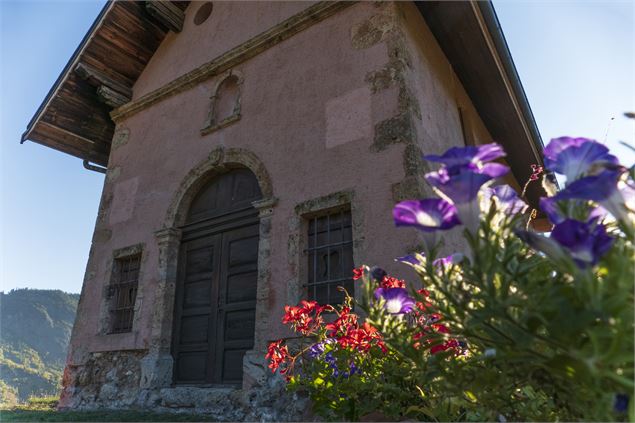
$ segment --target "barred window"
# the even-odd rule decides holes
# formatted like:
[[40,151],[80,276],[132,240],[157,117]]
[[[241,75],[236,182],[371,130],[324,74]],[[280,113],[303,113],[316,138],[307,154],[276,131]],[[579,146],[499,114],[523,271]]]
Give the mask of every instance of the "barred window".
[[140,264],[141,254],[129,256],[115,259],[114,263],[112,280],[109,288],[110,306],[110,333],[116,333],[131,332],[134,315],[134,309],[137,292]]
[[349,209],[330,212],[310,219],[308,231],[308,298],[322,304],[339,304],[343,302],[344,294],[337,286],[343,286],[352,297],[354,287],[352,279],[353,261],[351,213]]

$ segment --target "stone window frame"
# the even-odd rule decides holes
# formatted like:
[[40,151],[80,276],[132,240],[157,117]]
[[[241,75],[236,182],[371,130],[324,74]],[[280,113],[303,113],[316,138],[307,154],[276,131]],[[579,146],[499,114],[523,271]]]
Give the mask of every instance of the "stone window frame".
[[[210,109],[204,126],[200,131],[202,136],[221,129],[241,119],[242,86],[244,81],[243,75],[240,71],[234,70],[230,70],[221,76],[213,88],[210,105]],[[216,116],[217,102],[219,98],[219,91],[225,81],[233,77],[237,78],[238,93],[232,114],[218,122]]]
[[[136,332],[140,319],[141,307],[143,300],[143,289],[144,265],[147,257],[145,243],[138,243],[113,250],[111,259],[107,263],[107,274],[105,278],[106,283],[104,284],[102,298],[100,334],[111,336],[125,336]],[[126,332],[112,332],[112,322],[111,307],[113,299],[110,294],[111,288],[115,275],[117,259],[118,260],[133,256],[139,256],[139,271],[137,279],[137,291],[134,304],[132,324],[131,330]]]
[[[365,229],[363,212],[357,199],[355,190],[350,189],[335,192],[298,203],[294,208],[294,212],[289,221],[288,261],[293,273],[292,277],[287,284],[286,304],[296,304],[301,300],[307,298],[308,291],[306,287],[308,279],[308,257],[306,249],[308,245],[308,231],[310,218],[343,208],[349,209],[351,213],[353,249],[353,262],[355,266],[360,265],[365,254],[364,246],[365,236]],[[354,294],[356,299],[360,300],[361,290],[356,290]]]

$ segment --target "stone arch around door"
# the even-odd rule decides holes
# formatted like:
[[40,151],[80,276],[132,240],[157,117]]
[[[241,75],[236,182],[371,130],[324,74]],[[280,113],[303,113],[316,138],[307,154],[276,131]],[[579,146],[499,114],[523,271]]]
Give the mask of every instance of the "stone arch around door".
[[201,190],[217,176],[240,169],[246,169],[256,178],[261,195],[260,199],[252,202],[253,207],[257,210],[258,222],[258,237],[257,280],[255,314],[256,327],[252,350],[247,352],[244,360],[243,387],[245,388],[264,383],[267,376],[264,355],[266,347],[266,340],[264,336],[269,325],[267,306],[270,281],[270,257],[271,217],[277,201],[273,194],[273,187],[266,168],[254,153],[244,149],[231,148],[225,149],[221,147],[212,151],[205,160],[200,163],[187,174],[176,193],[167,211],[163,229],[155,232],[159,249],[158,277],[152,322],[149,350],[147,355],[142,361],[141,389],[153,389],[173,386],[174,361],[171,354],[174,319],[174,305],[177,292],[179,253],[183,232],[182,228],[187,222],[189,210]]

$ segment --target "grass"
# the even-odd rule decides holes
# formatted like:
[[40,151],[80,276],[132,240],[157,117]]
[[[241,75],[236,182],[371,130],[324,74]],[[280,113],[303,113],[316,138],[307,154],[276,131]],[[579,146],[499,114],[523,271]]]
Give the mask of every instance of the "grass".
[[95,422],[134,422],[167,421],[175,422],[182,421],[215,421],[209,415],[158,413],[134,410],[110,410],[88,411],[56,411],[58,398],[54,397],[29,398],[26,403],[0,408],[0,422],[63,422],[72,421]]

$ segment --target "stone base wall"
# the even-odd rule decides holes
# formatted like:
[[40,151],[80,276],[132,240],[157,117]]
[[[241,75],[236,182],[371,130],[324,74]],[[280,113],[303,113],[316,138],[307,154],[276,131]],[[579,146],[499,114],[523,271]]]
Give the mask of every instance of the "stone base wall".
[[67,365],[64,372],[62,383],[63,387],[60,398],[60,406],[64,408],[80,409],[99,408],[128,408],[133,406],[138,395],[140,376],[140,360],[145,355],[146,351],[127,351],[99,352],[89,354],[83,365]]
[[287,393],[282,378],[267,372],[263,379],[263,369],[259,369],[258,383],[253,383],[244,389],[232,388],[202,388],[191,386],[141,388],[142,361],[148,352],[144,350],[91,353],[83,365],[67,365],[65,370],[59,408],[79,410],[114,409],[147,409],[156,412],[190,413],[207,414],[213,419],[219,421],[306,421],[313,420],[308,399],[295,394]]

